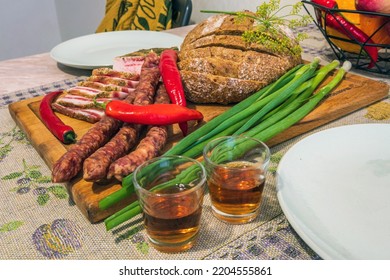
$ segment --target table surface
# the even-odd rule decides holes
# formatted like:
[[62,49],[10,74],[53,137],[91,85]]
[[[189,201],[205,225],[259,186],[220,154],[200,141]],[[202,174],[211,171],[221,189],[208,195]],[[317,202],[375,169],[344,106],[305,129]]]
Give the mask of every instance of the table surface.
[[[211,213],[208,195],[206,195],[201,231],[197,245],[189,251],[178,254],[164,254],[153,249],[146,240],[145,231],[138,217],[110,232],[106,231],[103,223],[92,224],[82,215],[69,197],[63,185],[50,183],[50,170],[8,113],[8,104],[21,100],[44,94],[54,89],[70,87],[79,81],[80,77],[89,76],[92,71],[73,68],[58,64],[51,58],[49,52],[0,62],[0,111],[2,123],[0,130],[0,223],[0,259],[218,259],[321,259],[296,233],[284,215],[277,200],[275,186],[275,174],[271,172],[267,180],[260,217],[248,225],[232,226],[215,220]],[[354,123],[390,123],[390,120],[375,121],[365,117],[366,108],[315,130],[274,147],[272,151],[274,156],[270,169],[276,170],[278,161],[289,148],[305,136],[327,128]],[[315,56],[319,57],[325,62],[334,59],[332,51],[314,25],[307,27],[309,38],[302,43],[304,51],[303,58],[309,60]],[[194,25],[165,31],[184,37]],[[389,83],[388,77],[363,72],[357,74]]]

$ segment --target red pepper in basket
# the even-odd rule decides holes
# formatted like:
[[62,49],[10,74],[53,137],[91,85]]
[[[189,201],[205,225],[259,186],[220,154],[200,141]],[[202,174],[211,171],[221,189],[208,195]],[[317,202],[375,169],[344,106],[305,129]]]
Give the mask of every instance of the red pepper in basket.
[[[162,78],[166,89],[172,103],[180,105],[186,107],[186,100],[183,87],[181,78],[180,73],[177,67],[177,52],[171,49],[167,49],[162,52],[160,56],[160,62],[159,66]],[[184,136],[186,136],[188,132],[188,124],[185,122],[180,122],[179,126]]]
[[312,0],[312,2],[330,9],[336,8],[337,4],[338,3],[334,0]]
[[185,122],[193,120],[201,121],[203,117],[202,113],[196,110],[185,107],[175,104],[162,104],[140,105],[131,104],[118,100],[113,100],[103,105],[105,108],[106,115],[119,120],[130,123],[146,125],[168,125],[181,122]]
[[[370,65],[369,63],[368,68],[372,68],[375,64],[378,59],[378,51],[377,47],[373,46],[369,46],[365,44],[375,44],[368,35],[347,20],[341,15],[337,13],[330,13],[325,11],[326,15],[325,16],[325,20],[326,26],[333,28],[339,32],[345,35],[349,38],[363,44],[363,48],[366,53],[370,56],[371,60]],[[337,3],[333,0],[312,0],[312,2],[327,8],[332,9],[337,8]]]
[[63,143],[67,144],[75,142],[76,135],[72,127],[64,124],[61,119],[56,116],[52,109],[51,105],[55,98],[63,92],[57,91],[55,92],[51,92],[44,96],[40,104],[39,111],[42,120],[45,125],[50,131],[55,136]]

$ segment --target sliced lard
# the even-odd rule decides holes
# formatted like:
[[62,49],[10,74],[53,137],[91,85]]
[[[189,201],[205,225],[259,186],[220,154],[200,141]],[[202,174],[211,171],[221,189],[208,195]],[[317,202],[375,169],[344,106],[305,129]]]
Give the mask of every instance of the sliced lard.
[[70,94],[65,94],[56,99],[56,103],[60,104],[60,105],[68,107],[83,108],[85,109],[90,108],[96,108],[96,106],[95,102],[102,104],[118,98],[99,98],[93,99],[78,95]]
[[67,107],[57,103],[52,103],[52,108],[56,111],[62,114],[67,116],[85,121],[92,123],[94,123],[98,121],[105,115],[103,110],[95,109],[86,109]]
[[96,98],[114,98],[123,99],[127,97],[128,93],[120,91],[103,91],[96,89],[94,89],[89,87],[77,86],[69,89],[65,91],[65,92],[70,94],[84,96],[91,99]]
[[113,84],[105,84],[100,82],[96,82],[87,80],[78,83],[79,86],[88,87],[96,89],[103,91],[120,91],[128,93],[132,92],[136,89],[133,87],[128,87],[120,86]]
[[119,71],[109,68],[97,68],[92,71],[92,75],[95,76],[103,76],[116,77],[124,79],[138,81],[140,77],[140,71],[136,72],[127,72]]
[[86,81],[88,81],[97,82],[108,85],[115,85],[125,87],[134,88],[138,85],[139,81],[129,80],[117,77],[101,76],[97,76],[93,75],[86,79]]
[[141,69],[145,58],[142,56],[126,56],[122,57],[118,57],[114,58],[113,67],[114,70],[122,72],[127,72],[140,74],[141,73]]

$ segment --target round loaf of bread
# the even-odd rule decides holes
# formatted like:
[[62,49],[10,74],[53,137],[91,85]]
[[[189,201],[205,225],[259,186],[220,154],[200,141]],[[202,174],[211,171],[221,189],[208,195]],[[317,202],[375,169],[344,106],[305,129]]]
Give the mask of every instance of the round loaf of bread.
[[[243,33],[256,27],[256,22],[249,17],[237,22],[236,16],[219,14],[210,17],[196,26],[187,35],[180,48],[178,64],[182,78],[183,84],[187,99],[194,103],[211,103],[226,104],[239,102],[277,79],[291,68],[302,62],[301,56],[287,51],[280,52],[258,43],[248,43],[243,38]],[[291,38],[291,47],[298,44],[293,35],[288,32],[292,31],[281,27],[280,32]]]

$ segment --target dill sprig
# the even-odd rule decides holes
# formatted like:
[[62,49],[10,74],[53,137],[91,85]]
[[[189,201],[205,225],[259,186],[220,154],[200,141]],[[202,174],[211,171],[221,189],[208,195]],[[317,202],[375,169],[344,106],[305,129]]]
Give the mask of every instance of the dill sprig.
[[[251,18],[258,24],[252,29],[245,31],[242,36],[244,40],[249,43],[256,43],[261,44],[273,51],[283,53],[290,53],[294,55],[301,55],[302,50],[298,42],[303,40],[308,37],[305,33],[297,32],[294,39],[291,38],[283,32],[281,32],[281,26],[285,26],[292,29],[306,25],[313,20],[309,15],[301,15],[300,12],[303,6],[303,2],[298,2],[293,5],[286,5],[280,8],[280,0],[270,0],[269,2],[265,2],[258,6],[255,13],[246,11],[233,12],[223,11],[200,11],[207,13],[216,13],[232,15],[238,17],[235,19],[239,22],[247,18]],[[290,9],[290,11],[281,16],[279,15],[283,9]]]

